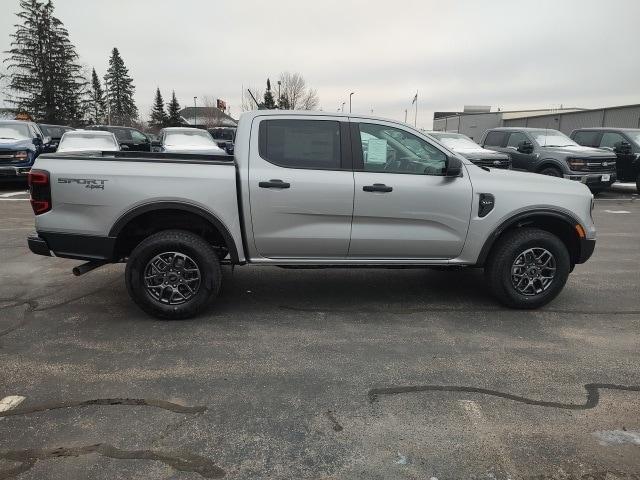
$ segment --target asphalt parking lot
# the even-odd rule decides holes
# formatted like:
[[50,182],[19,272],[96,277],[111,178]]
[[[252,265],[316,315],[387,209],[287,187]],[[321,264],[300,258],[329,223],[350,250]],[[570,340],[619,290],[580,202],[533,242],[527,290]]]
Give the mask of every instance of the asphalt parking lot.
[[70,274],[77,261],[39,257],[28,252],[25,238],[33,228],[33,216],[25,195],[5,186],[0,193],[0,399],[13,396],[14,407],[0,413],[0,479],[133,479],[264,478],[297,479],[633,479],[640,479],[640,202],[623,190],[599,196],[594,214],[599,231],[595,256],[586,264],[577,266],[561,296],[541,311],[509,311],[488,297],[480,271],[382,270],[289,270],[255,267],[227,268],[220,301],[197,319],[179,322],[155,321],[139,311],[126,295],[122,264],[105,267],[78,278]]

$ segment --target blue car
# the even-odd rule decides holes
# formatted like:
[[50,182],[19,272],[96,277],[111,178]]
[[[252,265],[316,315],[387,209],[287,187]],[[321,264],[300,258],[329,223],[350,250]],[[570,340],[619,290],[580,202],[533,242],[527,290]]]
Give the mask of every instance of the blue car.
[[38,125],[32,122],[13,120],[2,120],[0,123],[0,181],[25,179],[38,155],[43,152],[44,146],[50,142],[49,138],[45,137]]

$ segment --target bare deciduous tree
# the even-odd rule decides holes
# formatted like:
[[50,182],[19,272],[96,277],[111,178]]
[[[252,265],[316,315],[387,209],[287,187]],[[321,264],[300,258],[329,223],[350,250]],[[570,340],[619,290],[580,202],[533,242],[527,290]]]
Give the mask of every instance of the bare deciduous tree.
[[281,91],[280,95],[279,104],[284,103],[288,109],[295,110],[313,110],[317,108],[319,103],[318,95],[316,90],[308,87],[304,78],[301,74],[297,73],[284,72],[280,74],[279,79],[281,83],[280,87]]

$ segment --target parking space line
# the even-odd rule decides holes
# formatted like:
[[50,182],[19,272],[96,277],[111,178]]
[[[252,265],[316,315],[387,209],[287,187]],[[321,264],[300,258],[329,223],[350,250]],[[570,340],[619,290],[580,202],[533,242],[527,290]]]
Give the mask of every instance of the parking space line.
[[472,400],[459,400],[458,403],[462,406],[482,441],[487,444],[491,444],[494,448],[496,453],[500,459],[509,479],[514,478],[521,478],[514,463],[509,456],[497,433],[491,434],[486,431],[491,428],[477,402]]
[[24,396],[13,395],[9,396],[3,398],[0,402],[0,413],[14,408],[25,400]]
[[28,189],[24,191],[10,192],[0,194],[0,198],[6,198],[20,195],[25,194],[25,195],[29,193]]
[[29,199],[28,198],[24,199],[8,198],[0,198],[0,201],[29,201]]

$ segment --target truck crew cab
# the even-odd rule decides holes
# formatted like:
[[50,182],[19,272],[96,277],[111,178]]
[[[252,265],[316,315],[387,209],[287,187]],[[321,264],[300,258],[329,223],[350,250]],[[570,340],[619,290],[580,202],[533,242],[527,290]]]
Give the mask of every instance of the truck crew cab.
[[27,239],[33,253],[86,260],[75,272],[79,274],[108,262],[127,262],[125,277],[130,296],[144,311],[161,318],[179,319],[194,316],[217,295],[222,280],[220,264],[325,267],[484,267],[489,289],[505,305],[516,308],[536,308],[548,303],[561,291],[573,266],[586,261],[594,251],[596,230],[591,217],[592,196],[585,185],[563,179],[478,167],[428,136],[403,123],[373,117],[319,112],[257,111],[241,115],[233,156],[156,153],[108,152],[101,154],[56,154],[40,156],[30,177],[32,203],[36,217],[36,232]]

